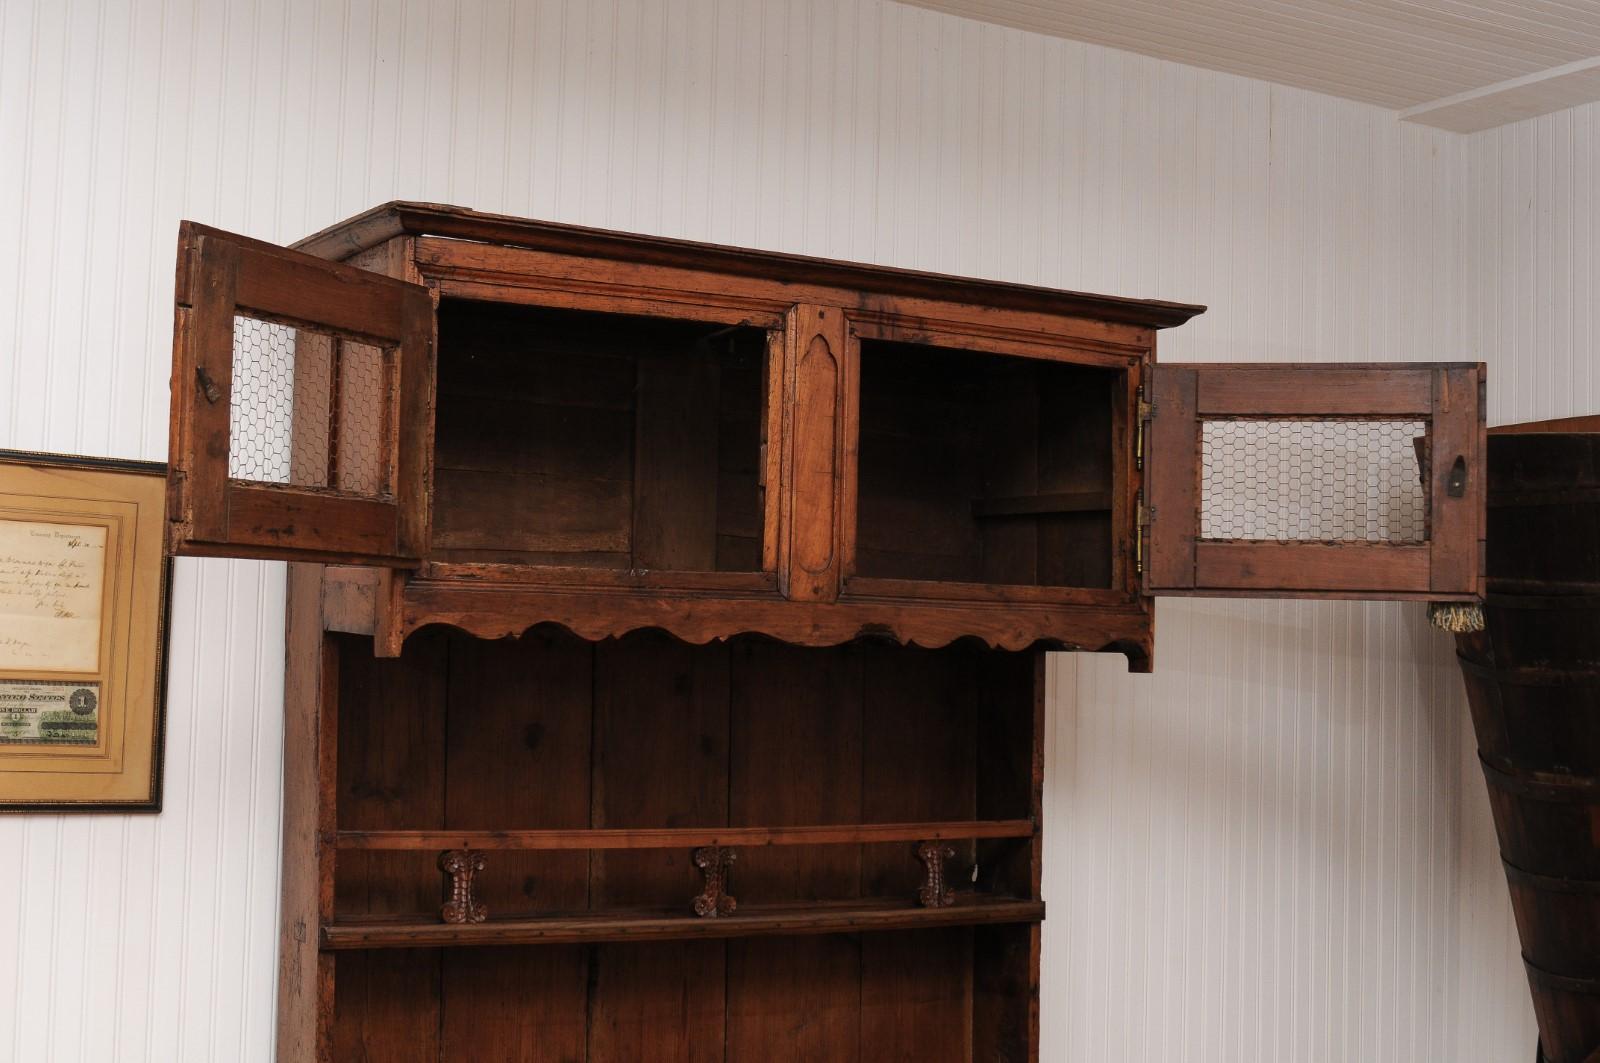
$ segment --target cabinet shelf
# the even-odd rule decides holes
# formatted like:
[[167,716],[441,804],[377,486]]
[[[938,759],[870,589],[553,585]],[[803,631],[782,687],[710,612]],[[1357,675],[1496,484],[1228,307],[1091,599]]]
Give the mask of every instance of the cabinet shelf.
[[541,851],[693,848],[702,846],[751,847],[855,844],[1033,837],[1035,830],[1032,820],[990,820],[933,822],[818,825],[779,827],[738,827],[466,831],[435,830],[340,831],[335,842],[340,850],[440,850],[449,849]]
[[909,902],[845,902],[802,905],[752,906],[723,917],[707,918],[660,909],[619,912],[553,914],[545,917],[496,920],[473,924],[448,924],[409,916],[349,919],[323,927],[321,937],[323,948],[333,950],[631,942],[829,934],[1002,924],[1040,923],[1046,914],[1044,902],[974,894],[958,894],[954,905],[928,909]]

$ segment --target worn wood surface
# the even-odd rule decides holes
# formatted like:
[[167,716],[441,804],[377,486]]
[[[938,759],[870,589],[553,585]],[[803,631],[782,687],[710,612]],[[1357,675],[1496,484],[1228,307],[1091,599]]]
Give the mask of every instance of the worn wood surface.
[[1354,365],[1340,363],[1308,365],[1260,364],[1211,364],[1190,366],[1197,374],[1196,412],[1203,417],[1247,416],[1288,417],[1344,416],[1405,418],[1429,416],[1433,409],[1432,364],[1411,363],[1404,365]]
[[[590,703],[594,679],[592,647],[564,633],[543,631],[513,643],[488,643],[455,633],[450,639],[446,704],[466,710],[446,714],[445,824],[452,828],[474,830],[522,823],[579,829],[589,824]],[[579,948],[530,949],[447,950],[442,959],[442,1055],[444,1059],[562,1060],[582,1057],[588,1040],[583,1015],[588,956]],[[543,910],[574,910],[587,906],[589,867],[584,853],[498,852],[487,855],[488,868],[477,876],[478,895],[494,919]],[[507,987],[516,987],[517,1006],[508,1006]],[[544,785],[525,785],[530,777],[548,780]]]
[[342,849],[415,850],[466,849],[529,851],[692,848],[704,846],[751,847],[877,844],[935,839],[1032,838],[1035,829],[1031,819],[902,823],[688,828],[536,830],[339,832],[336,845]]
[[718,278],[711,289],[730,287],[729,278],[746,277],[788,290],[803,285],[828,286],[835,290],[862,290],[878,296],[952,301],[1158,328],[1179,325],[1205,308],[1191,304],[1118,298],[1026,286],[653,237],[490,214],[455,206],[392,201],[299,241],[294,247],[311,254],[340,259],[402,234],[448,237],[435,243],[463,247],[504,245],[508,249],[624,262],[642,267],[681,268],[707,272]]
[[[741,1021],[751,1024],[750,1033],[737,1032],[737,1042],[748,1045],[771,1044],[772,1031],[810,1015],[837,1010],[836,1034],[819,1031],[816,1044],[838,1044],[856,1018],[859,987],[854,974],[862,942],[857,935],[951,927],[1037,923],[1045,917],[1045,905],[1035,900],[966,897],[945,908],[924,908],[914,902],[839,902],[798,905],[744,905],[732,915],[710,920],[676,911],[551,914],[537,919],[512,919],[455,925],[432,920],[345,918],[323,929],[323,946],[340,954],[442,947],[451,955],[495,946],[701,942],[725,939],[772,938],[768,944],[731,942],[729,1030],[738,1031]],[[807,950],[820,935],[842,943],[828,950]],[[1019,956],[1024,985],[1027,956]],[[795,968],[805,972],[803,983],[795,981]]]
[[277,1059],[282,1063],[323,1063],[331,1058],[334,958],[319,951],[318,929],[333,919],[334,850],[320,841],[335,829],[332,778],[336,761],[337,657],[324,649],[323,626],[318,615],[322,592],[322,565],[298,564],[289,567],[287,595],[287,634],[284,712],[284,796],[282,835],[283,862],[278,947]]
[[1198,373],[1190,367],[1160,366],[1151,372],[1146,387],[1152,415],[1146,430],[1145,509],[1150,526],[1136,533],[1146,536],[1143,585],[1148,594],[1196,587],[1196,542],[1199,532],[1199,464],[1200,444],[1197,405]]
[[[596,646],[592,767],[591,822],[597,827],[727,823],[728,671],[726,646],[690,647],[656,632],[642,632]],[[721,1058],[725,950],[719,945],[693,941],[647,949],[611,948],[596,952],[589,990],[591,1059],[715,1060]],[[591,854],[590,905],[596,907],[671,906],[693,918],[691,903],[702,886],[689,846],[676,850],[608,851]]]
[[[413,639],[406,656],[399,661],[376,661],[362,640],[338,635],[338,748],[336,809],[338,826],[351,829],[380,829],[424,825],[437,829],[445,826],[445,719],[438,709],[447,694],[447,634],[433,631]],[[338,961],[331,1028],[332,1060],[363,1059],[390,1060],[432,1059],[438,1052],[441,1008],[441,956],[434,950],[408,950],[350,955]],[[334,893],[336,918],[438,911],[442,880],[431,856],[417,861],[412,854],[350,853],[339,857]]]
[[[757,640],[740,640],[732,649],[731,817],[734,824],[860,823],[862,734],[867,725],[862,687],[862,653],[854,647],[837,650],[804,649]],[[728,944],[728,1044],[731,1059],[758,1058],[779,1041],[789,1041],[798,1059],[855,1059],[860,1013],[859,940],[849,937],[829,936],[805,939],[739,940]],[[736,880],[745,897],[746,913],[764,901],[817,905],[860,895],[861,848],[832,846],[822,849],[746,850]],[[840,922],[838,929],[858,930],[859,924]],[[837,917],[846,909],[829,909],[826,914]]]
[[1242,542],[1202,541],[1196,545],[1196,589],[1221,588],[1261,591],[1332,591],[1365,592],[1375,597],[1397,593],[1435,593],[1430,586],[1430,546],[1424,545],[1300,542]]
[[829,602],[837,598],[842,575],[842,502],[843,448],[848,429],[844,409],[844,372],[850,339],[843,312],[838,308],[800,305],[792,309],[785,326],[784,371],[785,400],[783,486],[784,496],[780,519],[780,585],[791,600]]
[[1119,373],[1047,361],[999,357],[968,349],[932,349],[919,344],[875,340],[861,342],[858,450],[846,478],[857,499],[851,572],[858,577],[989,585],[1111,586],[1113,496],[1126,485],[1112,458],[1112,415]]
[[1008,595],[987,599],[998,607],[976,608],[971,598],[945,597],[924,601],[855,587],[847,599],[834,604],[788,602],[761,593],[719,601],[727,595],[656,589],[611,593],[586,592],[581,587],[519,584],[496,581],[468,584],[458,580],[413,579],[405,585],[397,629],[408,633],[430,624],[449,624],[488,639],[517,635],[539,620],[559,624],[587,639],[602,639],[644,628],[662,628],[691,644],[755,632],[800,645],[834,646],[865,636],[936,648],[969,637],[1002,649],[1023,649],[1033,646],[1126,652],[1135,671],[1148,670],[1150,615],[1147,603],[1101,604],[1063,593],[1064,602]]

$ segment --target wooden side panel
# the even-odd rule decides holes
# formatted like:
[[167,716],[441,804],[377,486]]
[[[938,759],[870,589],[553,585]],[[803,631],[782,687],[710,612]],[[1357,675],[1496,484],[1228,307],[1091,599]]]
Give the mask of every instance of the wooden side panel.
[[[979,681],[983,704],[978,723],[977,814],[985,818],[1027,807],[1039,833],[1025,842],[993,841],[979,843],[980,888],[1038,899],[1042,897],[1043,839],[1044,718],[1046,687],[1046,655],[1039,653],[988,654],[982,662]],[[973,1060],[1037,1063],[1039,1048],[1040,927],[1034,926],[976,928],[973,939]]]
[[[731,824],[736,825],[795,825],[858,822],[861,814],[861,654],[857,648],[805,649],[759,640],[739,640],[732,649]],[[782,1044],[784,1058],[849,1063],[860,1056],[860,939],[841,935],[808,938],[735,940],[728,943],[727,1045],[730,1060],[758,1060],[769,1056]],[[862,850],[853,846],[742,850],[733,877],[736,896],[751,904],[848,898],[858,893]]]
[[[445,825],[456,830],[588,827],[590,812],[589,779],[593,646],[565,632],[537,630],[520,639],[489,642],[451,633]],[[505,1063],[559,1063],[586,1057],[587,959],[585,949],[575,947],[454,949],[443,952],[442,1047],[446,1060],[489,1059]],[[582,910],[588,902],[588,857],[584,852],[534,853],[507,851],[490,854],[477,891],[493,919],[534,912]]]
[[850,433],[843,422],[844,368],[848,335],[844,314],[839,308],[802,305],[792,308],[786,324],[785,379],[790,401],[786,423],[782,526],[787,548],[780,563],[780,583],[786,595],[794,600],[831,601],[838,597],[841,577],[841,487],[843,439]]
[[334,828],[333,783],[338,656],[324,641],[320,612],[323,566],[295,564],[289,567],[284,736],[283,872],[279,930],[279,977],[276,1042],[278,1063],[324,1063],[331,1060],[330,1026],[333,1003],[335,959],[319,950],[318,927],[332,915],[334,852],[320,845],[320,836]]
[[[410,638],[400,659],[377,660],[366,639],[340,639],[338,805],[340,828],[379,830],[445,824],[445,727],[447,635],[433,630]],[[333,1060],[434,1061],[438,1056],[441,985],[439,951],[418,949],[353,953],[339,958],[332,1033]],[[334,908],[342,914],[418,913],[435,910],[441,901],[440,875],[427,853],[341,853]]]
[[[728,671],[726,646],[692,647],[657,632],[641,632],[596,647],[592,812],[595,827],[641,827],[727,823]],[[723,1058],[725,947],[718,941],[642,946],[601,946],[593,954],[589,1005],[589,1050],[591,1060],[651,1060],[666,1063],[715,1063]],[[687,913],[702,884],[688,850],[593,853],[590,886],[591,907],[660,906]]]

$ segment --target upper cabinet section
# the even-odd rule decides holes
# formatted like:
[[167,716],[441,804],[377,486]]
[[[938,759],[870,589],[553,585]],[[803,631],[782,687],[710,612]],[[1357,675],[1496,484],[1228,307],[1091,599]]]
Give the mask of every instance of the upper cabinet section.
[[645,572],[754,573],[763,572],[763,455],[769,336],[761,327],[526,304],[473,301],[451,297],[440,301],[430,561],[474,566],[479,577],[499,567],[509,576],[525,575],[527,567]]
[[1155,367],[1156,333],[1202,311],[1199,306],[1098,296],[577,228],[418,204],[389,204],[285,249],[187,224],[181,233],[173,399],[171,545],[176,552],[303,559],[408,570],[383,584],[371,627],[391,653],[408,632],[435,621],[502,636],[548,620],[593,638],[654,625],[696,642],[749,630],[819,646],[869,634],[936,646],[967,635],[1012,648],[1038,643],[1125,650],[1139,668],[1148,665],[1153,592],[1458,597],[1476,593],[1481,526],[1481,372],[1478,367]]

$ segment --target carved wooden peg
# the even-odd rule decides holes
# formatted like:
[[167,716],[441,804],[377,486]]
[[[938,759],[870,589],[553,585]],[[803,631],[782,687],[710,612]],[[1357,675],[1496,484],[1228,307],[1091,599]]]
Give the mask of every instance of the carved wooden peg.
[[728,872],[737,855],[734,849],[713,845],[694,850],[693,859],[695,864],[704,873],[705,885],[703,892],[694,899],[694,909],[697,915],[704,918],[714,918],[731,914],[737,907],[736,898],[728,891]]
[[917,896],[922,907],[935,908],[947,907],[954,903],[955,893],[946,885],[945,872],[945,861],[954,858],[955,850],[943,841],[925,841],[918,844],[916,851],[918,859],[925,865],[925,878]]
[[446,899],[441,908],[441,917],[444,922],[457,924],[480,923],[487,919],[487,907],[476,899],[474,892],[475,876],[486,867],[485,856],[480,852],[462,849],[442,851],[438,859],[438,867],[446,875]]

